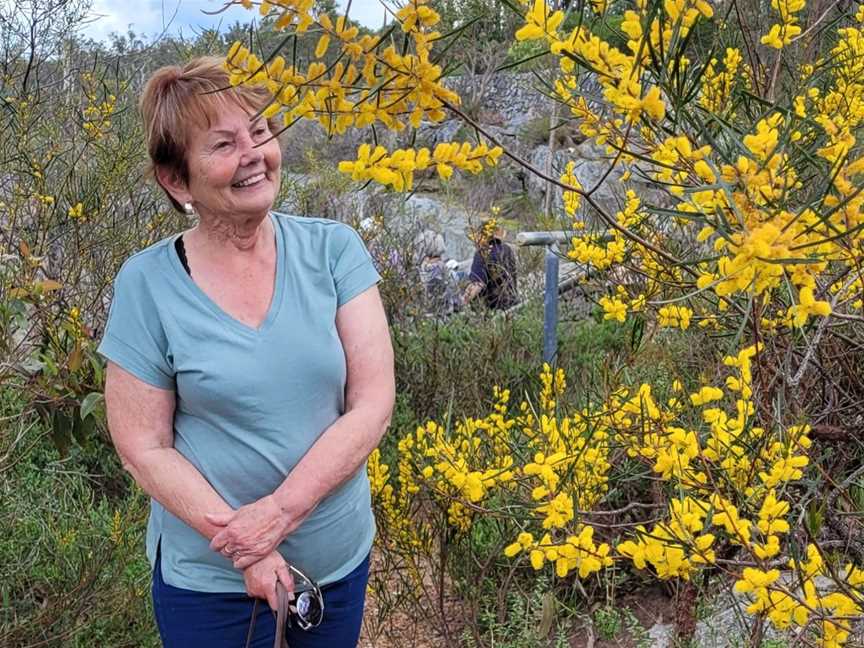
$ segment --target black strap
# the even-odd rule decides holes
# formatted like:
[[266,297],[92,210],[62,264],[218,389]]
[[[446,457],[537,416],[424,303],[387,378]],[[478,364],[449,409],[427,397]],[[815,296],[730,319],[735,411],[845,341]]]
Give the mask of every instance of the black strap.
[[184,268],[191,277],[191,271],[186,254],[184,241],[182,235],[176,239],[175,244],[175,249]]
[[256,598],[253,605],[252,614],[247,634],[247,639],[245,644],[246,648],[250,648],[254,632],[254,630],[257,618],[257,610],[259,603],[259,599]]
[[[288,620],[289,608],[290,603],[288,590],[283,586],[281,582],[277,581],[276,586],[277,593],[276,630],[273,648],[289,648],[285,634],[285,626]],[[250,648],[257,618],[257,610],[260,600],[256,598],[253,607],[245,648]]]

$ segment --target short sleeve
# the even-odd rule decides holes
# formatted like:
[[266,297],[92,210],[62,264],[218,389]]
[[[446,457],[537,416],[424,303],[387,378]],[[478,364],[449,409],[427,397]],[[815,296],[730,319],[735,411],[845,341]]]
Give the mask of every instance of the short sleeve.
[[114,283],[114,292],[104,335],[97,350],[103,356],[143,381],[158,388],[171,389],[175,388],[174,373],[167,339],[160,317],[160,310],[156,304],[145,272],[131,264],[134,257],[119,271]]
[[487,266],[484,258],[481,252],[477,251],[474,255],[470,272],[469,279],[470,282],[474,283],[474,282],[486,285],[489,279]]
[[380,278],[371,256],[362,240],[355,230],[348,226],[340,224],[333,232],[329,247],[330,253],[330,266],[336,290],[338,308],[358,295],[379,282]]

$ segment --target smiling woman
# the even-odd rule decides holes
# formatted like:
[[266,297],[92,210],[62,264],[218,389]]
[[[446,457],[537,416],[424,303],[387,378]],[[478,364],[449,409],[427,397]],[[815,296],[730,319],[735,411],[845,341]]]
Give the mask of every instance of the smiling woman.
[[278,585],[295,589],[289,564],[314,580],[303,585],[322,598],[323,616],[293,624],[286,637],[292,647],[356,645],[362,618],[369,554],[375,529],[364,462],[388,426],[394,398],[392,348],[377,288],[378,275],[358,234],[342,223],[271,212],[279,188],[281,151],[270,124],[256,116],[269,99],[257,89],[229,87],[219,59],[197,59],[184,67],[158,69],[145,88],[141,101],[154,177],[176,209],[198,216],[198,224],[129,258],[116,278],[109,320],[99,350],[109,361],[105,393],[110,433],[125,467],[152,499],[146,549],[154,569],[152,599],[164,646],[242,647],[249,630],[249,646],[279,645],[274,619],[253,603],[264,598],[276,610]]
[[[199,186],[211,179],[222,190],[234,183],[241,183],[250,179],[253,172],[266,174],[270,191],[274,191],[264,210],[269,209],[278,191],[281,154],[279,143],[272,135],[278,122],[252,118],[269,102],[269,96],[263,89],[249,87],[227,88],[227,75],[222,69],[220,59],[207,57],[195,60],[182,69],[174,66],[161,68],[150,79],[141,98],[141,107],[147,135],[148,149],[156,178],[177,210],[185,212],[184,203],[194,200],[192,181]],[[244,204],[244,209],[253,209],[261,205]],[[263,195],[259,197],[262,205],[267,196]]]
[[157,176],[161,185],[166,188],[177,201],[194,204],[199,214],[206,212],[205,218],[234,214],[239,216],[252,215],[268,210],[272,205],[278,191],[281,156],[279,145],[262,119],[252,120],[245,109],[237,105],[229,106],[209,119],[209,124],[193,125],[188,137],[186,157],[188,168],[188,179],[185,183],[172,169],[157,167]]

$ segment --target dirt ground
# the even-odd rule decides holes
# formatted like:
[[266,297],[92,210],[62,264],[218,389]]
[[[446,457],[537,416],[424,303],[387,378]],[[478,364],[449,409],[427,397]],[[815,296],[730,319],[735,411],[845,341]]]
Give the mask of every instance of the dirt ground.
[[[384,620],[379,619],[379,610],[373,595],[368,595],[362,634],[358,648],[437,648],[449,645],[447,640],[441,633],[439,624],[430,619],[414,619],[403,613],[397,613]],[[450,645],[458,645],[457,641]]]
[[[669,623],[675,617],[672,601],[666,592],[659,586],[646,588],[638,593],[625,595],[615,601],[615,609],[628,609],[638,624],[631,632],[624,621],[621,629],[613,639],[605,639],[598,635],[588,622],[581,628],[576,628],[570,638],[571,648],[643,648],[648,629],[656,623]],[[380,609],[373,593],[367,595],[367,605],[359,648],[448,648],[462,645],[457,636],[448,640],[443,636],[439,623],[430,618],[416,619],[401,611],[380,619]],[[445,602],[445,607],[449,610],[450,618],[454,618],[462,603],[454,598]]]
[[[378,600],[374,591],[370,588],[367,593],[363,627],[358,648],[435,648],[460,645],[458,639],[445,637],[440,623],[435,617],[427,616],[418,618],[408,612],[413,606],[409,605],[393,605],[393,600],[388,604]],[[443,604],[447,618],[454,620],[449,625],[454,628],[458,628],[459,611],[463,603],[450,592],[449,583],[445,582],[445,597]],[[377,549],[373,551],[370,571],[373,578],[377,569],[384,571]],[[435,586],[426,580],[427,591],[435,591]],[[398,592],[399,584],[394,582],[391,586],[391,592]],[[389,613],[388,608],[403,608]]]
[[587,621],[585,626],[574,633],[570,639],[571,648],[639,648],[645,645],[644,641],[647,636],[647,630],[657,623],[669,623],[674,617],[673,601],[660,586],[647,588],[637,593],[625,595],[616,600],[614,607],[619,610],[629,610],[639,625],[635,631],[628,629],[625,620],[624,627],[611,639],[603,639]]

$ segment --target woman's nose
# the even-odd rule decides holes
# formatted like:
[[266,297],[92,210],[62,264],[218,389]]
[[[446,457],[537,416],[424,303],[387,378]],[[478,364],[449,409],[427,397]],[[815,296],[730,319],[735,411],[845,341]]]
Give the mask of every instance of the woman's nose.
[[260,161],[263,157],[263,153],[260,146],[257,146],[250,134],[244,134],[241,138],[240,142],[241,152],[241,165],[245,166]]

